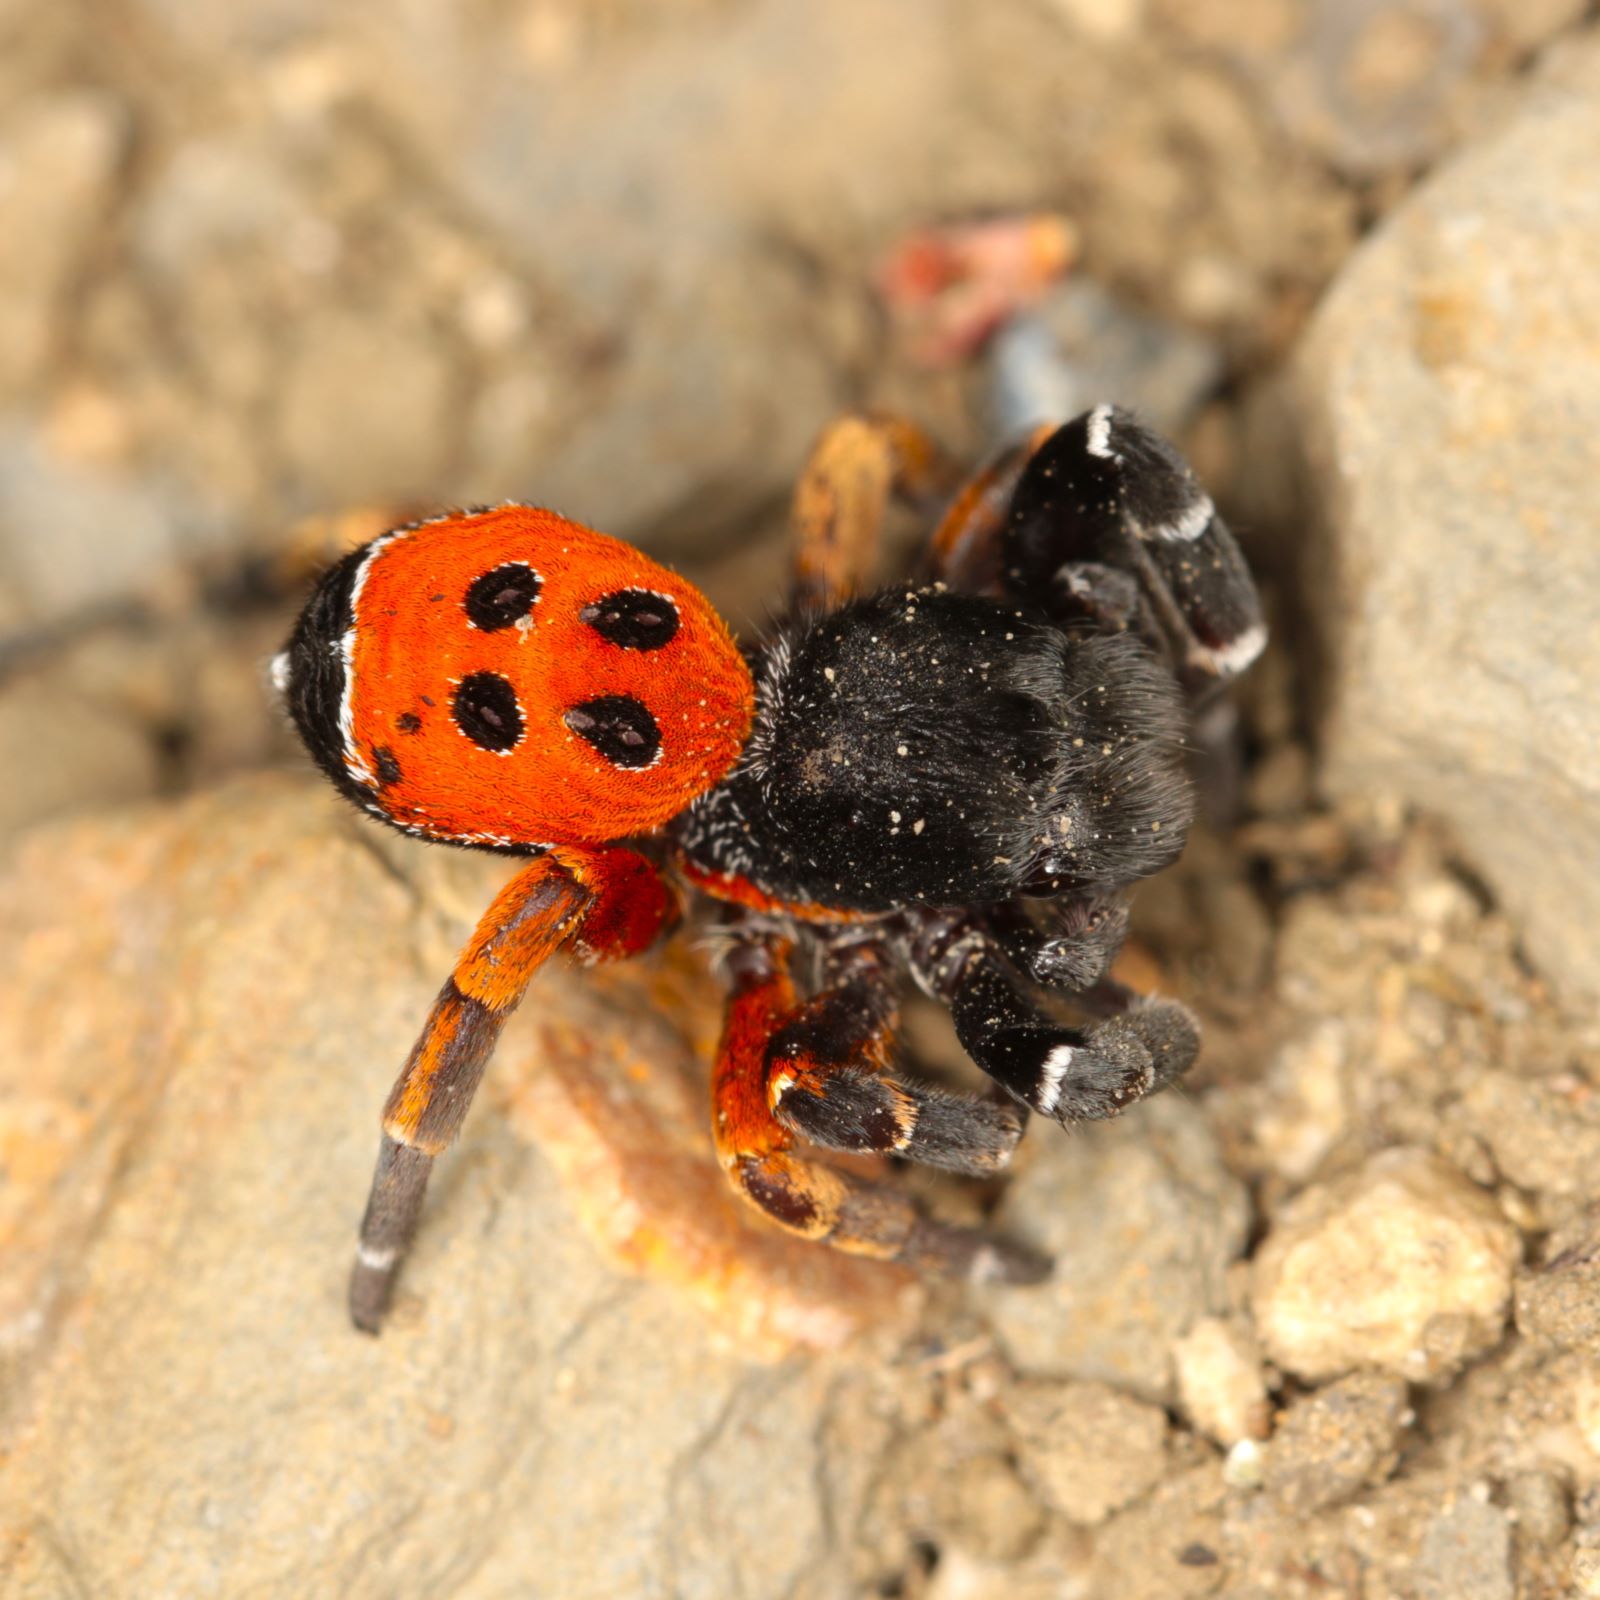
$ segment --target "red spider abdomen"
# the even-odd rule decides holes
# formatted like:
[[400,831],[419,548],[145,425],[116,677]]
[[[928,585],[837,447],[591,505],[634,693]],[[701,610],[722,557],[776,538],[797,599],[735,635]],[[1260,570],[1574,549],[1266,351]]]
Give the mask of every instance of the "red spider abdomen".
[[319,626],[298,633],[290,651],[290,703],[319,760],[362,805],[409,831],[445,841],[502,846],[609,841],[656,829],[717,781],[734,762],[748,734],[754,701],[748,670],[725,625],[693,586],[630,547],[543,510],[509,506],[446,518],[386,535],[328,576],[336,601],[306,608]]

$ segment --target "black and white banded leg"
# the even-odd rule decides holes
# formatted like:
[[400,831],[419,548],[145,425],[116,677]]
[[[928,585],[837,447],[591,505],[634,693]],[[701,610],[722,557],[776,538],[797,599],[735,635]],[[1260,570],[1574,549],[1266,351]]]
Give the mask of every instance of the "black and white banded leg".
[[908,1195],[811,1156],[799,1140],[838,1150],[891,1152],[961,1171],[991,1171],[1009,1155],[1026,1120],[1019,1108],[972,1099],[964,1102],[879,1073],[889,1044],[894,1010],[869,992],[877,986],[863,971],[808,1003],[799,1000],[790,969],[791,945],[757,934],[730,954],[726,965],[733,987],[713,1078],[714,1132],[719,1157],[737,1193],[780,1227],[838,1249],[974,1282],[1036,1283],[1050,1270],[1047,1259],[979,1229],[944,1223],[922,1214]]
[[949,1004],[959,1041],[974,1062],[1023,1105],[1065,1124],[1110,1118],[1183,1076],[1198,1054],[1199,1030],[1191,1013],[1178,1002],[1155,999],[1133,1001],[1117,1015],[1082,1026],[1063,1024],[1043,1012],[1009,965],[995,941],[976,928],[956,937],[918,966],[918,977]]
[[1011,594],[1095,625],[1134,628],[1165,650],[1185,687],[1197,700],[1244,669],[1260,654],[1267,638],[1257,590],[1233,536],[1183,458],[1170,444],[1124,409],[1104,404],[1059,428],[1036,449],[1018,483],[1000,539],[1005,586]]
[[927,1165],[969,1175],[990,1175],[1008,1162],[1026,1126],[1026,1111],[1007,1100],[952,1093],[892,1071],[897,1013],[889,955],[875,943],[853,942],[826,961],[823,990],[797,1007],[774,1032],[765,1052],[771,1111],[778,1123],[817,1146],[835,1151],[892,1154]]
[[980,923],[1024,976],[1044,988],[1075,995],[1090,989],[1105,977],[1126,940],[1129,924],[1129,905],[1124,897],[1111,894],[1087,897],[1062,894],[1053,898],[1015,901],[988,910]]

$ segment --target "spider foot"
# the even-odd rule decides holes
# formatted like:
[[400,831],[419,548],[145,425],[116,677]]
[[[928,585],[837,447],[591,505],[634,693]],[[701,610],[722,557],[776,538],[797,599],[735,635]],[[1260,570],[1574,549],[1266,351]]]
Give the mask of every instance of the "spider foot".
[[401,1142],[384,1133],[348,1288],[348,1307],[353,1324],[362,1331],[378,1335],[388,1312],[400,1268],[415,1231],[434,1157],[429,1153]]
[[959,1094],[852,1066],[802,1080],[784,1072],[774,1083],[773,1115],[780,1124],[814,1144],[828,1149],[898,1154],[922,1164],[970,1175],[987,1175],[1007,1163],[1026,1127],[1026,1112],[1014,1102]]
[[1191,1067],[1199,1051],[1199,1031],[1191,1012],[1179,1003],[1153,999],[1128,1012],[1075,1035],[1082,1043],[1063,1041],[1052,1046],[1044,1058],[1036,1092],[1040,1111],[1066,1123],[1107,1118],[1175,1081]]
[[1029,1248],[980,1229],[957,1227],[920,1219],[902,1251],[901,1260],[924,1271],[978,1284],[1026,1285],[1042,1282],[1052,1274],[1053,1259]]
[[1179,1078],[1192,1065],[1199,1051],[1199,1030],[1191,1013],[1179,1003],[1165,1000],[1137,1001],[1119,1015],[1084,1028],[1056,1024],[1025,995],[992,951],[981,950],[970,956],[955,982],[950,1004],[959,1040],[975,1062],[1010,1094],[1034,1111],[1066,1124],[1109,1118]]

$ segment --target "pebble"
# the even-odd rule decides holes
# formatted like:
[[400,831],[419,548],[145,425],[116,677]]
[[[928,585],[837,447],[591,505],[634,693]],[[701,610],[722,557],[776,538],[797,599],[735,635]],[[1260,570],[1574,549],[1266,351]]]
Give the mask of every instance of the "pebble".
[[1516,1232],[1493,1201],[1434,1156],[1417,1148],[1383,1151],[1345,1178],[1306,1189],[1283,1209],[1255,1259],[1252,1303],[1258,1334],[1269,1357],[1311,1382],[1370,1365],[1417,1382],[1442,1382],[1497,1342],[1504,1326],[1519,1246]]
[[1263,1487],[1265,1476],[1263,1447],[1253,1439],[1245,1439],[1238,1442],[1228,1453],[1223,1463],[1222,1476],[1227,1487],[1243,1490],[1255,1490]]
[[1221,1445],[1231,1446],[1243,1439],[1262,1439],[1269,1431],[1270,1407],[1259,1352],[1247,1331],[1219,1317],[1202,1317],[1174,1347],[1180,1403],[1194,1425]]
[[1510,1522],[1504,1509],[1472,1495],[1464,1495],[1428,1524],[1414,1570],[1417,1600],[1512,1600],[1515,1593]]
[[1052,1509],[1074,1523],[1096,1525],[1149,1490],[1167,1470],[1165,1413],[1101,1383],[1022,1382],[1002,1398],[1004,1413],[1016,1437],[1020,1467]]
[[1542,1469],[1530,1469],[1514,1475],[1506,1484],[1506,1496],[1509,1509],[1515,1514],[1517,1527],[1525,1537],[1540,1547],[1551,1548],[1560,1544],[1570,1532],[1572,1523],[1571,1499],[1567,1484],[1556,1471]]
[[1573,1389],[1572,1410],[1573,1421],[1586,1446],[1595,1456],[1600,1457],[1600,1365],[1590,1364],[1578,1373]]
[[1351,1375],[1294,1403],[1287,1411],[1264,1455],[1264,1486],[1290,1510],[1303,1515],[1335,1506],[1386,1480],[1399,1460],[1399,1440],[1412,1415],[1407,1404],[1407,1385],[1397,1377],[1365,1371]]

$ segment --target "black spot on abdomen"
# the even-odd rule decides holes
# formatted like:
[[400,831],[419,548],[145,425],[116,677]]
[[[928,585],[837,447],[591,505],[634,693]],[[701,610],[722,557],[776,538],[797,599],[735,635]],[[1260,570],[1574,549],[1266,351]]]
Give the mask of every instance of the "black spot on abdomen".
[[591,744],[605,760],[627,770],[651,766],[661,750],[660,730],[652,715],[641,702],[628,696],[613,695],[595,698],[569,710],[563,718],[567,726]]
[[644,590],[630,589],[617,592],[581,609],[579,618],[608,641],[623,648],[646,651],[658,649],[670,642],[679,629],[679,618],[675,605],[666,597]]
[[500,674],[479,671],[464,678],[456,689],[452,706],[454,717],[463,734],[483,749],[498,753],[511,750],[520,740],[525,726],[512,684]]
[[529,614],[538,599],[542,586],[541,577],[524,563],[508,563],[483,574],[470,585],[464,603],[469,620],[482,631],[491,632],[511,626]]

